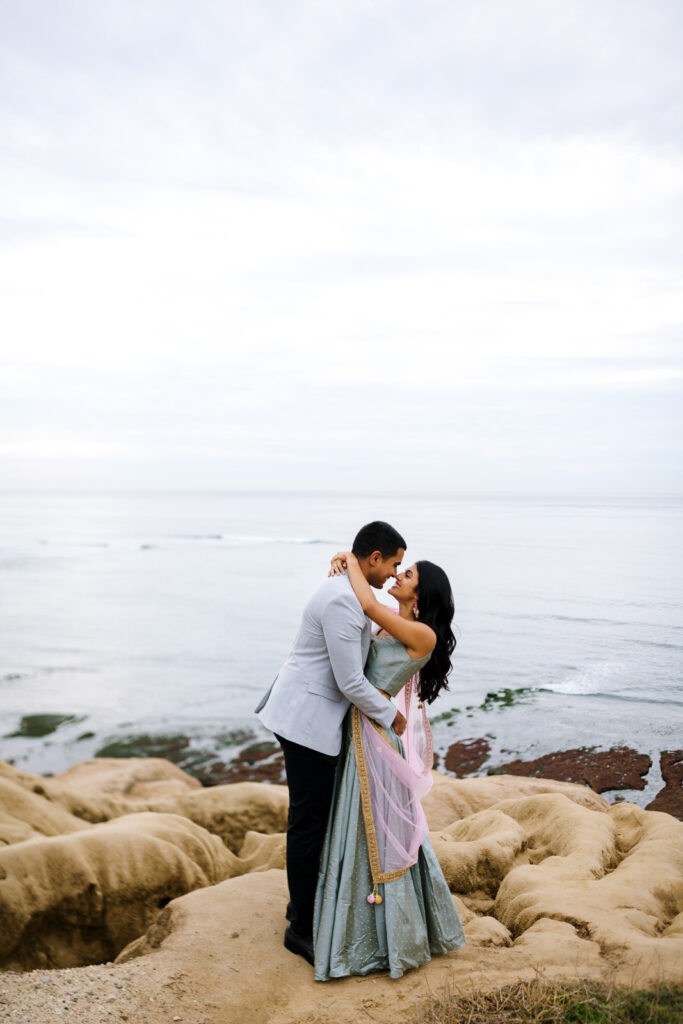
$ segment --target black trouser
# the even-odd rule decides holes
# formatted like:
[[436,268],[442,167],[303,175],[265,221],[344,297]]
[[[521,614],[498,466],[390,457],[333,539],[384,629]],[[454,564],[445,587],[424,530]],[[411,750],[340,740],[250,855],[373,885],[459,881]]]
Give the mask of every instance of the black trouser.
[[332,798],[336,766],[339,757],[324,754],[276,735],[283,749],[289,792],[289,805],[286,864],[290,899],[287,914],[293,930],[302,937],[311,937],[315,894],[321,852]]

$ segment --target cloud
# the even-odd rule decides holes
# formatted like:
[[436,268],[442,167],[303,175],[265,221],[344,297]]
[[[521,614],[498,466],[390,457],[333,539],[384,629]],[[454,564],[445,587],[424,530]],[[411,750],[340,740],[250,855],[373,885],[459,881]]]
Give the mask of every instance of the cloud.
[[385,485],[404,470],[440,487],[446,457],[452,482],[477,488],[547,486],[668,489],[681,486],[672,439],[681,428],[681,149],[681,5],[504,3],[376,2],[267,4],[180,3],[99,5],[73,0],[47,6],[29,1],[5,7],[0,50],[0,185],[9,199],[0,222],[2,449],[8,484],[175,481],[204,486],[225,476],[262,487],[272,482],[331,485],[348,464],[360,480]]

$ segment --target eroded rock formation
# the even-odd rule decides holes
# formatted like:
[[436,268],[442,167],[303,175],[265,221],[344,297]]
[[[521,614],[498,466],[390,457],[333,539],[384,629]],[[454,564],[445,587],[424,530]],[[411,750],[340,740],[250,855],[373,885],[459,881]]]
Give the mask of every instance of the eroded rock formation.
[[[287,789],[249,782],[203,789],[168,762],[124,758],[116,764],[88,762],[49,780],[0,765],[0,962],[13,970],[102,962],[117,957],[116,964],[96,975],[118,986],[106,997],[107,1019],[161,1024],[173,1019],[205,1020],[211,1024],[312,1021],[322,1024],[351,1024],[367,1014],[386,1024],[414,1015],[415,1000],[445,985],[490,987],[543,973],[547,978],[613,977],[626,983],[683,980],[683,825],[668,814],[646,811],[626,803],[611,806],[584,785],[508,776],[457,780],[439,774],[425,804],[433,843],[463,921],[468,946],[396,981],[382,975],[316,985],[309,965],[282,948],[286,888],[284,866]],[[47,996],[30,974],[4,974],[3,990],[30,999],[36,1019],[48,1018]],[[78,983],[79,969],[51,972],[51,992],[62,976],[70,993]],[[95,992],[91,1019],[102,1020],[102,1007]]]

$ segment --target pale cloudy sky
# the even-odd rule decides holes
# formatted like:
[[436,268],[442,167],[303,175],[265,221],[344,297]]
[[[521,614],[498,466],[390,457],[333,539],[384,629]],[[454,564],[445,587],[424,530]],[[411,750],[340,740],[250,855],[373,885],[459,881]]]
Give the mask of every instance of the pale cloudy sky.
[[419,0],[248,0],[0,0],[0,487],[181,487],[636,494],[683,493],[683,64],[681,0]]

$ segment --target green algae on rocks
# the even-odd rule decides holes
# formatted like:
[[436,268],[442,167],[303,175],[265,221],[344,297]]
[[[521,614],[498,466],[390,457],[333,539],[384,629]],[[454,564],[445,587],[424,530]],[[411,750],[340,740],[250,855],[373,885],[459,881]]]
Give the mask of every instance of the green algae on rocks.
[[485,698],[481,705],[479,705],[479,710],[486,711],[492,710],[495,706],[502,707],[510,707],[525,703],[532,690],[528,687],[524,687],[513,689],[505,687],[495,692],[488,692]]
[[22,717],[17,731],[9,734],[6,738],[22,737],[27,738],[40,738],[55,732],[61,725],[69,723],[76,723],[84,721],[86,716],[79,716],[71,714],[35,714]]

